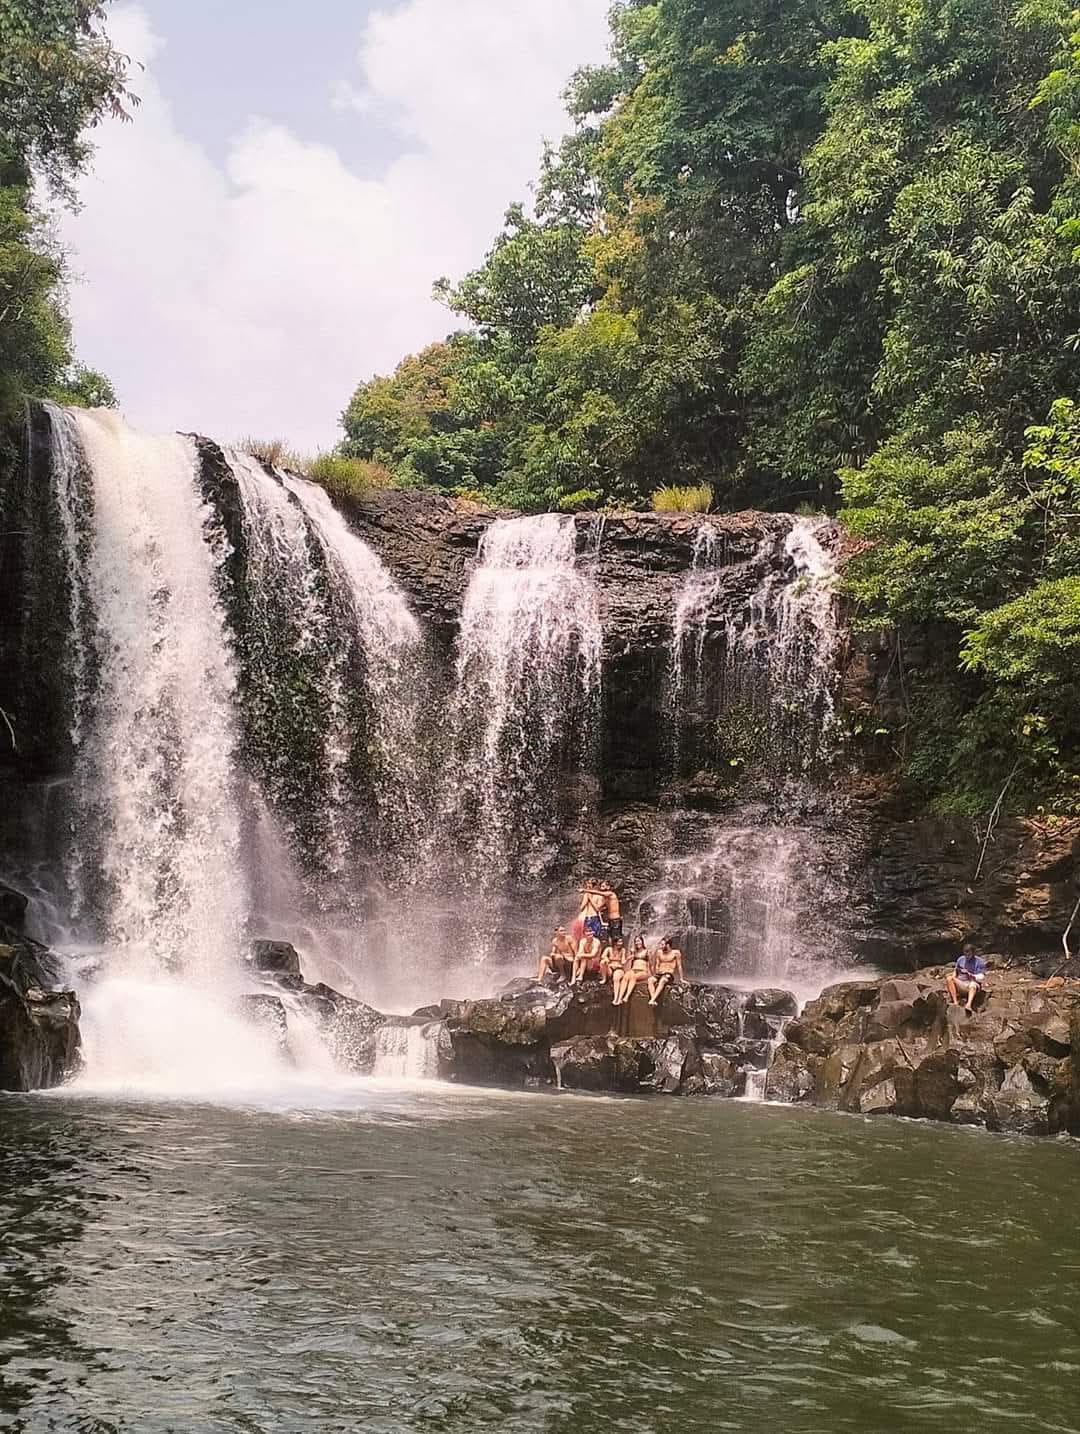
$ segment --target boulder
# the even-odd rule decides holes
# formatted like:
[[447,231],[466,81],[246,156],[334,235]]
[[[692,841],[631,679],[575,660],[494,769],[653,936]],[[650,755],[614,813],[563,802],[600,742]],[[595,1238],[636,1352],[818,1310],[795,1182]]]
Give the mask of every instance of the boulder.
[[253,1024],[265,1029],[271,1033],[278,1048],[283,1052],[288,1051],[288,1026],[285,1008],[280,998],[266,994],[250,994],[240,997],[238,1004],[242,1014]]
[[290,942],[271,940],[253,940],[249,949],[249,962],[260,975],[283,984],[299,984],[303,979],[299,954]]
[[295,991],[290,990],[287,1000],[295,1001],[319,1029],[334,1060],[345,1069],[361,1075],[371,1074],[375,1061],[377,1032],[390,1018],[364,1003],[345,996],[321,983],[314,986],[303,984]]
[[0,1090],[21,1092],[58,1086],[76,1072],[81,1061],[80,1007],[74,992],[55,990],[58,965],[48,949],[18,934],[10,927],[4,927],[0,937]]
[[1076,1038],[1080,991],[1073,982],[1049,990],[1026,970],[994,970],[986,994],[972,1013],[949,1003],[942,989],[947,968],[932,968],[904,980],[889,977],[878,982],[845,983],[827,990],[788,1025],[768,1076],[767,1093],[772,1099],[800,1101],[867,1114],[892,1114],[985,1125],[994,1130],[1041,1133],[1078,1127],[1075,1076]]
[[21,892],[0,881],[0,927],[8,928],[10,932],[17,935],[24,931],[28,898]]

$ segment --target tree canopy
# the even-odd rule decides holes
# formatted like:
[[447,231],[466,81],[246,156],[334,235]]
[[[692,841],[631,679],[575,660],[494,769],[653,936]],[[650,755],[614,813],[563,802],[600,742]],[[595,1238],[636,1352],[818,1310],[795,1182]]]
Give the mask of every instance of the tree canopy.
[[528,509],[641,503],[664,484],[711,485],[717,505],[839,510],[858,539],[846,585],[860,626],[934,625],[936,655],[925,672],[909,672],[906,729],[894,735],[909,772],[946,800],[979,802],[1004,769],[1028,762],[1035,790],[1058,803],[1080,801],[1073,673],[1080,650],[1076,619],[1080,325],[1080,13],[1057,0],[646,0],[624,0],[613,9],[610,62],[578,72],[567,93],[570,134],[544,157],[531,210],[515,204],[481,267],[436,289],[464,330],[357,389],[344,420],[348,453],[388,464],[401,478]]
[[36,177],[46,182],[63,200],[71,201],[71,181],[85,163],[89,152],[87,132],[103,115],[124,113],[126,60],[114,50],[102,28],[106,5],[99,0],[0,0],[0,426],[8,427],[18,414],[26,394],[52,395],[70,402],[116,402],[107,381],[74,363],[64,304],[64,266],[44,219],[35,206],[32,186]]

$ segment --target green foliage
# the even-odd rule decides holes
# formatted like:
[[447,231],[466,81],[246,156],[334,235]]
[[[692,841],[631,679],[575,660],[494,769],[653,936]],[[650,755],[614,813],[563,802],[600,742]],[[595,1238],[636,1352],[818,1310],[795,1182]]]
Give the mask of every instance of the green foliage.
[[260,438],[251,436],[245,439],[239,445],[241,450],[270,467],[296,472],[306,472],[306,459],[284,437]]
[[436,291],[471,328],[359,387],[346,415],[346,452],[391,467],[397,481],[425,483],[522,509],[641,504],[675,472],[686,486],[707,488],[717,505],[840,511],[852,533],[846,583],[858,626],[932,631],[931,657],[904,673],[895,747],[908,777],[942,804],[974,810],[1016,770],[1026,797],[1072,803],[1080,756],[1080,717],[1066,671],[1074,660],[1071,587],[1080,565],[1080,179],[1080,11],[1054,0],[624,0],[613,9],[610,62],[578,72],[567,93],[573,131],[544,157],[533,214],[514,206],[481,267]]
[[323,452],[318,454],[304,465],[303,470],[311,480],[326,489],[330,496],[338,500],[362,499],[374,489],[389,486],[392,476],[388,469],[380,465],[333,452]]
[[26,394],[46,395],[73,402],[115,403],[109,381],[72,363],[69,327],[64,308],[64,265],[33,203],[31,175],[40,174],[60,193],[70,198],[70,182],[88,157],[86,132],[103,114],[124,112],[126,61],[112,47],[100,28],[106,6],[98,0],[0,0],[0,426],[9,428],[17,422]]
[[114,50],[102,28],[106,7],[104,0],[0,0],[0,160],[23,167],[24,174],[32,163],[58,187],[64,188],[70,176],[81,168],[89,151],[84,131],[105,114],[125,116],[127,59]]
[[659,512],[673,512],[706,513],[710,510],[713,500],[713,490],[708,484],[694,486],[666,486],[653,491],[650,500],[652,510]]
[[74,363],[60,375],[53,387],[52,396],[56,401],[67,406],[94,408],[118,408],[118,399],[112,384],[106,376],[79,363]]

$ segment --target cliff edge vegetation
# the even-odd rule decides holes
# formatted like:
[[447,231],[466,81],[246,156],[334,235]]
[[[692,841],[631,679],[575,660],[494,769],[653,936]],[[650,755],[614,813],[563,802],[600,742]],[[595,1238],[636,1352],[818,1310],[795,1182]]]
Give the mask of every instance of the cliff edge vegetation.
[[987,0],[916,0],[899,8],[882,0],[626,0],[613,8],[610,62],[578,72],[567,93],[571,132],[545,155],[531,206],[514,204],[481,267],[436,287],[462,329],[358,387],[344,412],[345,453],[389,468],[398,479],[522,509],[641,506],[663,485],[710,485],[718,508],[821,509],[842,514],[852,536],[846,580],[856,626],[894,633],[891,716],[868,718],[914,796],[945,809],[986,813],[996,801],[1074,813],[1080,806],[1077,682],[1080,653],[1080,333],[1080,13],[1055,0],[1000,5]]

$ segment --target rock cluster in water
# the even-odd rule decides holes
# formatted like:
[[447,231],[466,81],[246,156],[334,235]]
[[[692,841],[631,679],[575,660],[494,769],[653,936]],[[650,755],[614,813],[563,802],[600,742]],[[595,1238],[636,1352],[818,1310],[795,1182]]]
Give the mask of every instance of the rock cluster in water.
[[845,983],[828,988],[789,1025],[768,1073],[766,1096],[869,1115],[889,1114],[979,1125],[995,1130],[1032,1134],[1080,1133],[1080,982],[1049,985],[1025,970],[992,970],[987,993],[972,1014],[950,1004],[943,985],[947,967],[920,971],[909,977]]
[[0,883],[0,1090],[20,1092],[57,1086],[77,1070],[80,1062],[79,1003],[74,993],[55,989],[58,973],[55,961],[48,949],[25,935],[24,925],[27,900],[22,894]]

